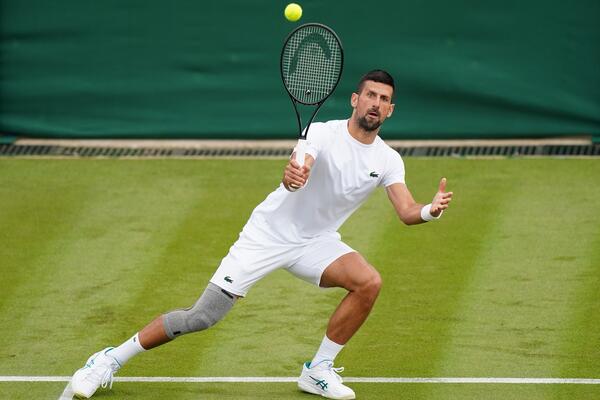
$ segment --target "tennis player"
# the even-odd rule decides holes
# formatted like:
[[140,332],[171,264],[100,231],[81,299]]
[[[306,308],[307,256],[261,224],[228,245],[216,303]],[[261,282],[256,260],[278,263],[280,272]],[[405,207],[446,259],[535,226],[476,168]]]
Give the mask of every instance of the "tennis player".
[[343,368],[333,368],[336,357],[367,318],[378,296],[382,281],[379,273],[362,255],[343,242],[337,231],[344,222],[368,197],[376,187],[384,187],[393,206],[402,222],[410,226],[438,219],[451,202],[452,192],[446,192],[446,179],[442,178],[431,203],[427,205],[416,203],[405,183],[405,169],[401,157],[378,136],[381,126],[393,113],[394,80],[386,71],[372,70],[362,77],[350,100],[353,110],[349,119],[313,124],[307,140],[307,153],[304,166],[300,167],[293,156],[289,159],[280,186],[255,208],[244,228],[215,273],[204,292],[193,306],[161,315],[120,346],[106,348],[92,355],[81,369],[77,370],[72,379],[72,387],[76,396],[90,398],[99,387],[112,386],[113,375],[134,355],[168,342],[182,335],[207,329],[223,318],[240,297],[244,297],[255,283],[274,270],[283,268],[299,278],[322,287],[342,287],[348,292],[331,316],[325,335],[314,357],[303,365],[298,385],[301,390],[333,399],[355,399],[354,391],[342,383],[339,373]]

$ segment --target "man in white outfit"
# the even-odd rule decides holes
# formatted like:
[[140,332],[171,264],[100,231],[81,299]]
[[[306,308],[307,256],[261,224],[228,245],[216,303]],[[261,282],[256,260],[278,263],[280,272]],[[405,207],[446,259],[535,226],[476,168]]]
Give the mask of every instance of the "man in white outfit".
[[312,124],[309,131],[304,165],[300,166],[292,155],[285,169],[281,184],[253,212],[244,228],[215,273],[203,294],[192,307],[161,315],[117,348],[109,347],[91,356],[84,367],[73,374],[72,385],[75,394],[82,398],[90,398],[100,386],[112,385],[113,374],[134,355],[168,342],[181,335],[207,329],[223,318],[239,297],[244,297],[253,284],[274,270],[284,268],[298,277],[321,287],[340,287],[349,291],[331,316],[325,336],[313,359],[303,365],[298,385],[301,390],[333,399],[355,399],[355,392],[343,384],[338,372],[342,369],[333,367],[336,356],[364,322],[372,309],[381,287],[381,277],[375,268],[359,253],[343,242],[337,231],[344,222],[367,198],[377,186],[385,187],[387,194],[401,221],[409,226],[438,219],[451,202],[452,192],[445,192],[446,181],[443,177],[431,203],[427,205],[416,203],[406,185],[403,159],[378,136],[381,125],[393,112],[394,81],[386,71],[374,70],[363,76],[351,98],[352,113],[349,119]]

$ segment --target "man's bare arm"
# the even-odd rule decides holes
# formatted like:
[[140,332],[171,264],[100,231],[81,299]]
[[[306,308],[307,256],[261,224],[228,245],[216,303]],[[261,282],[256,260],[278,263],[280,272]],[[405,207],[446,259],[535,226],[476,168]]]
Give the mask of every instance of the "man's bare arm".
[[[386,189],[389,198],[402,222],[408,225],[411,225],[426,222],[422,217],[421,211],[425,205],[416,202],[408,188],[405,184],[399,183],[389,185]],[[432,218],[438,218],[445,209],[447,209],[452,198],[453,192],[446,192],[446,178],[441,179],[438,190],[431,203],[431,207],[429,213]]]

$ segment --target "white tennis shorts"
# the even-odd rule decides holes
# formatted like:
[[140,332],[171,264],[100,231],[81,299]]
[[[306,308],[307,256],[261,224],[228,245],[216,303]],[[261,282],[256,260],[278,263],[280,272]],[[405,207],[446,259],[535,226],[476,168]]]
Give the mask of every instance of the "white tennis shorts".
[[342,242],[339,233],[328,233],[311,239],[301,243],[288,243],[275,239],[264,226],[257,226],[251,220],[244,228],[238,239],[231,248],[210,281],[216,285],[238,296],[245,296],[253,285],[268,274],[280,268],[285,269],[299,278],[319,286],[323,271],[334,261],[343,255],[355,251],[351,247]]

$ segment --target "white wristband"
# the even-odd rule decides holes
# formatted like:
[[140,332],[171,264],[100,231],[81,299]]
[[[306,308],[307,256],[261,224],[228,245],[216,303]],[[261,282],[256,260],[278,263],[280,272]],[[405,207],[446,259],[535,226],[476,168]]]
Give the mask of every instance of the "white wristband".
[[436,220],[440,218],[443,213],[443,210],[438,217],[434,217],[430,212],[432,204],[428,204],[424,206],[423,206],[421,210],[421,216],[422,220],[427,222]]

